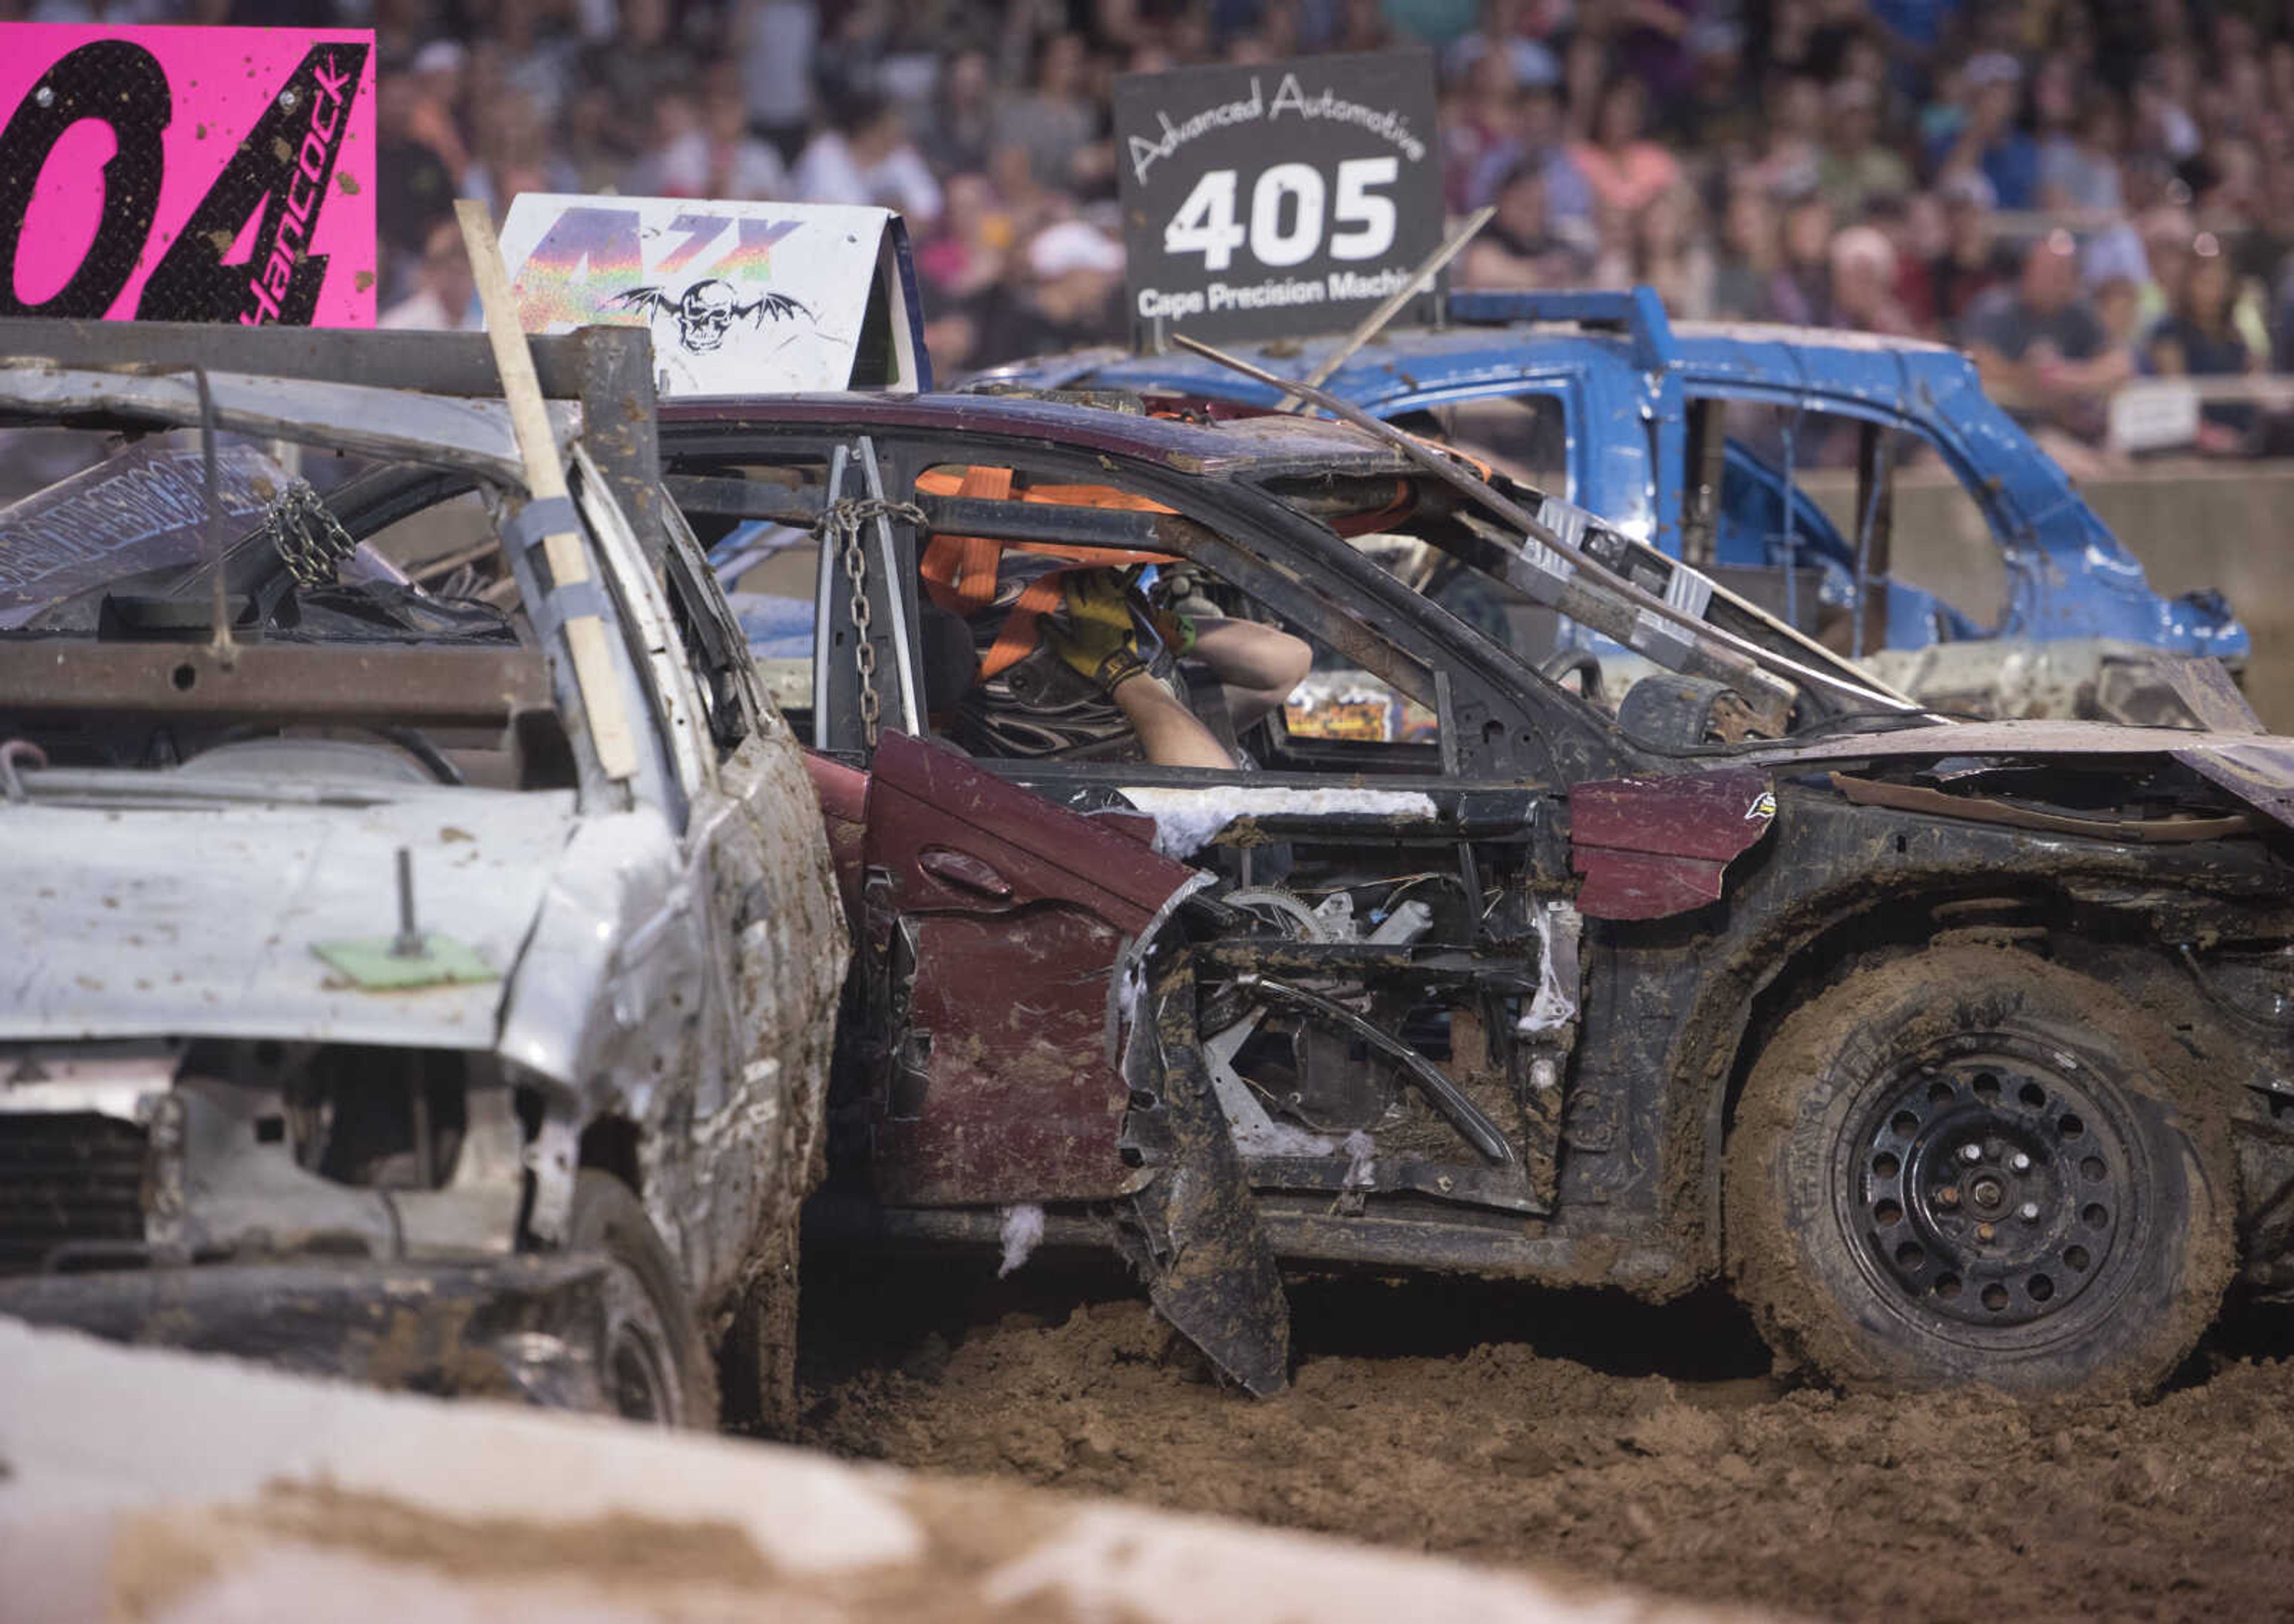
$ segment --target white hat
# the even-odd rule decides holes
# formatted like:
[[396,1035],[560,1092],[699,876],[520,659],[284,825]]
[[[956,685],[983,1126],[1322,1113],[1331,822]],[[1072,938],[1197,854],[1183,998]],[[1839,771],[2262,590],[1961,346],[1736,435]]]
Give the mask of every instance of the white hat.
[[2109,280],[2124,280],[2144,284],[2151,280],[2148,255],[2140,233],[2129,223],[2120,220],[2097,232],[2087,244],[2080,264],[2083,281],[2091,288]]
[[411,72],[419,77],[435,73],[451,73],[460,71],[468,58],[463,45],[451,40],[439,39],[426,44],[416,53],[411,64]]
[[1124,270],[1126,261],[1123,247],[1085,222],[1072,219],[1048,225],[1033,239],[1028,249],[1029,267],[1037,277],[1053,278],[1080,269],[1117,275]]

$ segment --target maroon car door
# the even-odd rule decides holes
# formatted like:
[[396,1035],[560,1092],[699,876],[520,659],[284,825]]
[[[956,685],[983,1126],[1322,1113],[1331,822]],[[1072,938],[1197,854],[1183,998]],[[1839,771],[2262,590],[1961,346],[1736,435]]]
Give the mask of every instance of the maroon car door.
[[901,1205],[967,1205],[1102,1198],[1123,1193],[1136,1178],[1116,1145],[1127,1097],[1117,1064],[1127,1019],[1122,974],[1127,945],[1146,930],[1195,872],[1153,852],[1144,819],[1081,816],[997,779],[954,751],[899,734],[884,735],[872,760],[866,809],[863,920],[883,1032],[872,1104],[874,1181],[881,1199]]

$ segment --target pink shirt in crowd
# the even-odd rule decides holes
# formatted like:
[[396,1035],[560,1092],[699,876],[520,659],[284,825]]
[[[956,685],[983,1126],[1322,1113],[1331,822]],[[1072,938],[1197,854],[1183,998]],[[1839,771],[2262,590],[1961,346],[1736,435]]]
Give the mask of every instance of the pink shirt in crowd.
[[1636,141],[1616,154],[1590,141],[1571,143],[1570,156],[1601,205],[1629,214],[1636,213],[1681,180],[1680,167],[1672,154],[1653,142]]

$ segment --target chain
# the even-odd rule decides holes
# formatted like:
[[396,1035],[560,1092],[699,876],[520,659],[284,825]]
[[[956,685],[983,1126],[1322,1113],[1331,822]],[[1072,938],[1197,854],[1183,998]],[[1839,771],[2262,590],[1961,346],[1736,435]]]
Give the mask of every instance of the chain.
[[306,481],[297,480],[268,508],[262,528],[299,587],[314,588],[332,583],[342,561],[353,554],[357,545]]
[[866,589],[867,565],[862,535],[865,526],[880,518],[897,520],[920,531],[926,526],[926,516],[916,505],[879,498],[838,499],[826,506],[814,532],[823,545],[835,547],[850,585],[847,613],[855,636],[859,705],[865,744],[871,749],[877,743],[881,723],[881,699],[875,682],[877,658],[871,635],[873,612]]
[[859,708],[865,744],[873,750],[878,740],[882,702],[874,680],[877,660],[871,633],[873,610],[866,591],[865,555],[858,525],[841,529],[840,547],[842,564],[851,587],[848,596],[849,618],[855,635]]

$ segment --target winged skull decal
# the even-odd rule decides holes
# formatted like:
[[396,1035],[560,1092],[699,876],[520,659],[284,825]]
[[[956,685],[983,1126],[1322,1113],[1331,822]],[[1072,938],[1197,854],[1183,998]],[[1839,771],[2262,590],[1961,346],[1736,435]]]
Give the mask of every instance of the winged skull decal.
[[768,290],[751,300],[742,300],[733,284],[712,277],[689,285],[674,299],[663,287],[649,286],[628,289],[607,303],[639,310],[650,321],[667,318],[676,322],[680,346],[691,353],[706,353],[719,350],[736,320],[761,325],[767,320],[811,319],[812,313],[803,303],[785,294]]

